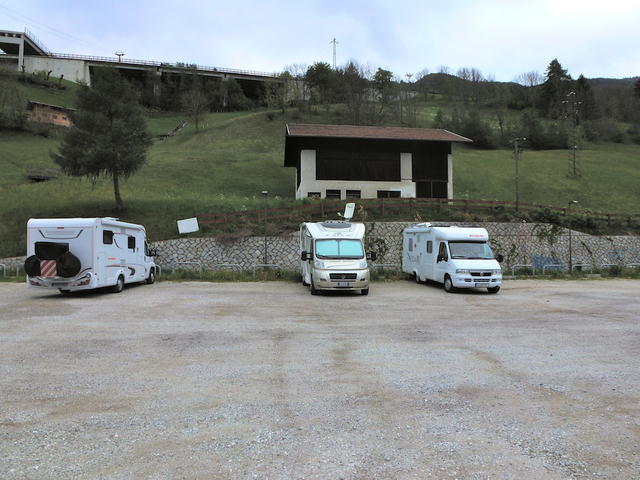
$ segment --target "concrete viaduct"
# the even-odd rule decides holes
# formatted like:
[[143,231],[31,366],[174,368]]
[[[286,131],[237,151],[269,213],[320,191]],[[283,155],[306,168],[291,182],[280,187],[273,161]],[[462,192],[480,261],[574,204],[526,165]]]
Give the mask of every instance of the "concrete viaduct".
[[203,76],[216,77],[224,79],[232,78],[243,83],[265,82],[277,78],[277,74],[257,71],[230,69],[190,64],[158,62],[117,58],[76,55],[51,52],[31,33],[26,28],[24,32],[0,30],[0,66],[28,73],[33,73],[42,71],[51,72],[51,76],[55,78],[62,78],[74,82],[82,82],[90,85],[92,67],[100,67],[109,66],[118,68],[131,75],[142,74],[146,72],[152,72],[157,75],[181,73],[193,73]]

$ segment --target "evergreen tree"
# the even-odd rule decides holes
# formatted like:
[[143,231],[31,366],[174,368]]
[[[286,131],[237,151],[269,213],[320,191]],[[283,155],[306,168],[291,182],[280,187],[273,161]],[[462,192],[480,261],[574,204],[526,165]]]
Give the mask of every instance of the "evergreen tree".
[[593,91],[587,79],[581,74],[575,83],[575,90],[578,103],[579,115],[578,120],[582,119],[591,120],[597,117],[597,105]]
[[122,78],[115,68],[96,69],[92,79],[92,86],[82,86],[78,94],[77,109],[72,116],[73,125],[65,134],[58,153],[51,154],[54,160],[64,172],[72,176],[83,176],[94,178],[104,176],[112,178],[117,211],[122,211],[124,207],[120,192],[120,179],[128,177],[137,171],[146,161],[146,152],[151,144],[151,139],[146,130],[146,125],[136,92],[127,81]]
[[322,104],[330,103],[333,98],[333,91],[335,87],[335,73],[327,62],[316,62],[308,68],[305,74],[305,81],[312,91],[312,101]]
[[562,66],[557,59],[553,59],[550,63],[546,71],[545,82],[543,83],[539,99],[539,104],[540,108],[544,114],[552,118],[558,118],[562,112],[562,102],[572,86],[572,81],[571,77],[568,73]]

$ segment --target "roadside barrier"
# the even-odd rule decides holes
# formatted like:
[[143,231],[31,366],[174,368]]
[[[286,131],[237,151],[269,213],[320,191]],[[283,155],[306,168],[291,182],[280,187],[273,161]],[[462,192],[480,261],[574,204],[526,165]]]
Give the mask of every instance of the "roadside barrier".
[[545,274],[546,269],[549,268],[553,268],[561,271],[565,269],[564,265],[562,264],[547,264],[542,266],[542,274]]
[[530,264],[516,264],[511,267],[512,276],[515,276],[515,269],[518,268],[531,268],[533,276],[534,274],[535,276],[535,269],[534,265]]

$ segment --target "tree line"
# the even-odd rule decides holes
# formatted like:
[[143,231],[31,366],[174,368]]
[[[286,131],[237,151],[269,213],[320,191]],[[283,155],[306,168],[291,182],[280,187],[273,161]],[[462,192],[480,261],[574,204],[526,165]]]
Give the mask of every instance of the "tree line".
[[[587,141],[640,142],[640,80],[587,79],[581,74],[574,80],[557,59],[552,59],[543,75],[535,71],[523,72],[511,82],[501,82],[473,67],[464,67],[454,71],[444,65],[431,74],[427,68],[415,74],[398,75],[383,68],[374,69],[352,60],[343,66],[335,69],[325,62],[316,62],[309,66],[297,64],[288,66],[278,79],[266,84],[264,104],[283,112],[292,107],[301,112],[334,109],[337,122],[356,124],[444,128],[472,138],[478,147],[491,148],[509,145],[511,138],[524,137],[529,138],[529,146],[534,149],[565,148],[569,138]],[[435,115],[424,114],[435,108]]]

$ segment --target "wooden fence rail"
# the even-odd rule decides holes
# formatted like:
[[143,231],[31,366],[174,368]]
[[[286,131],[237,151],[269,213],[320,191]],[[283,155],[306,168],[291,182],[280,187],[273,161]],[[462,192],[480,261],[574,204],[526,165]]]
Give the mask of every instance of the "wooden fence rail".
[[[226,212],[204,213],[197,215],[199,223],[205,225],[211,225],[241,221],[250,221],[258,223],[275,219],[302,220],[310,220],[320,218],[337,218],[337,212],[341,211],[348,200],[334,200],[318,199],[305,204],[286,207]],[[454,199],[436,198],[380,198],[378,199],[354,199],[358,205],[374,215],[406,214],[411,217],[421,209],[432,208],[438,211],[446,209],[454,209],[467,211],[486,211],[493,212],[499,209],[516,210],[516,204],[512,202],[489,200]],[[569,213],[578,214],[575,209],[569,212],[567,207],[520,203],[517,207],[519,211],[527,212],[544,210],[567,217]],[[634,220],[640,220],[640,214],[619,214],[595,212],[588,212],[589,217],[606,222],[610,225],[612,221],[625,221],[630,223]]]

